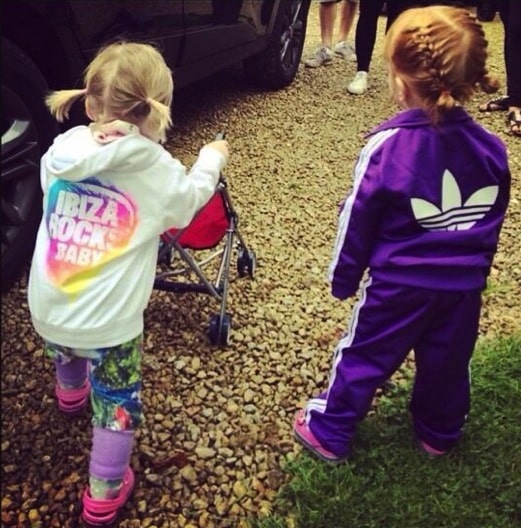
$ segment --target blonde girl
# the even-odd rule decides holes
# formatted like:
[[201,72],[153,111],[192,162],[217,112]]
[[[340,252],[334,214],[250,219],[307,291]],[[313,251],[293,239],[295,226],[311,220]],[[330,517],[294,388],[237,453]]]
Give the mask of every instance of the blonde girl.
[[352,190],[341,209],[329,276],[333,295],[342,300],[359,293],[349,328],[336,346],[328,389],[312,399],[297,414],[293,425],[296,439],[317,456],[331,462],[340,462],[351,456],[357,424],[367,415],[376,390],[398,369],[412,349],[415,357],[416,375],[409,405],[417,443],[431,456],[443,455],[458,445],[470,407],[470,386],[469,367],[479,328],[481,298],[497,247],[509,199],[510,175],[504,143],[475,122],[463,107],[477,88],[492,92],[498,85],[486,72],[487,44],[482,27],[468,10],[445,6],[409,9],[400,15],[387,33],[384,54],[389,67],[390,93],[403,110],[371,132],[355,166]]
[[[51,93],[46,99],[47,107],[60,123],[68,118],[71,106],[79,98],[85,98],[85,110],[89,118],[98,125],[120,118],[139,127],[140,133],[157,142],[165,142],[167,129],[171,126],[170,107],[173,95],[173,78],[158,50],[151,46],[132,42],[121,42],[105,48],[98,54],[86,69],[85,78],[85,89],[62,90]],[[141,74],[136,75],[134,68]]]
[[181,228],[189,224],[195,214],[210,198],[229,155],[227,141],[215,141],[203,147],[190,172],[162,146],[171,123],[170,108],[174,86],[172,75],[160,53],[151,45],[132,42],[118,42],[103,48],[87,67],[83,89],[57,91],[47,96],[47,105],[59,122],[66,119],[74,102],[82,100],[91,124],[77,126],[58,136],[41,160],[41,183],[44,196],[43,211],[31,268],[28,292],[29,306],[34,327],[44,340],[47,355],[54,360],[56,371],[55,393],[59,410],[70,415],[81,412],[91,400],[93,432],[89,469],[89,483],[82,496],[84,522],[94,526],[112,524],[131,493],[135,482],[130,463],[135,431],[142,422],[141,383],[141,365],[143,314],[152,292],[155,273],[159,235],[170,227]]

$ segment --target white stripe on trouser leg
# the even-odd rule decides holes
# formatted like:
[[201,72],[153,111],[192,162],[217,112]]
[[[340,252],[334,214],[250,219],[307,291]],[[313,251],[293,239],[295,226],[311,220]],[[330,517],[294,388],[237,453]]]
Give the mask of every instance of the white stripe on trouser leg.
[[[342,353],[343,349],[350,346],[353,340],[355,335],[359,317],[359,313],[366,301],[367,297],[367,289],[372,285],[372,279],[370,276],[365,280],[363,281],[360,292],[360,300],[355,304],[348,329],[347,333],[339,342],[336,349],[330,374],[330,378],[328,390],[332,387],[335,381],[336,377],[337,368],[342,359]],[[328,401],[322,400],[325,404],[316,410],[319,412],[324,413]]]

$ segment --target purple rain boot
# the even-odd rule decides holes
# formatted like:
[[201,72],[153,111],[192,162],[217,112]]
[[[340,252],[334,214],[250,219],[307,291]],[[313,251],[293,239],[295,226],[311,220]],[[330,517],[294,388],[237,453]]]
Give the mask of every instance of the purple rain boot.
[[87,378],[87,372],[88,360],[83,358],[78,358],[66,363],[61,363],[55,360],[56,376],[55,393],[59,410],[67,414],[75,414],[80,412],[86,407],[90,393],[90,384]]
[[134,431],[115,431],[95,426],[93,430],[93,442],[89,467],[90,481],[82,497],[83,507],[82,518],[89,524],[93,526],[101,526],[114,523],[120,509],[124,506],[131,494],[134,486],[134,474],[129,466],[133,445]]

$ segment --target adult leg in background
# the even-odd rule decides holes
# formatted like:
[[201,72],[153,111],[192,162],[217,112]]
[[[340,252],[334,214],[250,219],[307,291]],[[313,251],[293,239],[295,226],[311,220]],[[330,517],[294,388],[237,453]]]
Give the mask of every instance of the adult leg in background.
[[373,52],[376,39],[378,19],[383,6],[384,0],[360,0],[359,5],[359,18],[356,26],[355,43],[357,54],[357,70],[360,71],[368,72]]
[[[381,13],[384,2],[384,0],[360,0],[360,13],[356,28],[356,39],[355,44],[357,56],[357,72],[351,83],[348,84],[347,91],[352,94],[359,95],[366,92],[368,84],[368,74],[375,44],[378,26],[378,19]],[[410,6],[411,0],[388,0],[386,4],[387,6],[387,13],[386,32],[398,15],[405,9]]]
[[349,0],[343,0],[340,6],[339,23],[338,42],[346,42],[349,36],[354,20],[356,13],[358,9],[358,2],[353,1]]
[[321,45],[314,53],[314,55],[305,61],[304,64],[309,67],[314,68],[327,64],[332,61],[333,51],[332,52],[334,27],[337,13],[337,6],[338,0],[320,1],[319,10],[319,18],[321,38]]
[[338,2],[328,1],[330,2],[320,2],[319,15],[322,45],[332,50],[333,42],[334,27],[337,14],[337,6]]
[[508,44],[509,40],[509,28],[510,4],[519,4],[519,2],[511,2],[511,0],[494,0],[494,5],[499,12],[504,31],[503,36],[503,53],[506,76],[507,76],[507,84],[506,95],[494,98],[479,106],[479,110],[482,112],[509,111],[510,104],[508,92],[508,71],[511,64],[512,64],[509,57],[510,53]]
[[520,55],[521,51],[521,2],[518,0],[509,0],[508,13],[505,23],[505,60],[507,83],[507,92],[509,104],[507,119],[509,130],[514,136],[521,137],[521,59]]
[[368,83],[368,74],[374,48],[376,37],[379,17],[383,6],[384,0],[360,0],[359,7],[359,16],[356,28],[355,41],[355,47],[357,55],[357,71],[353,79],[347,86],[348,93],[355,95],[361,95],[367,91]]
[[358,1],[354,0],[343,0],[339,5],[340,12],[339,15],[338,39],[333,49],[334,53],[342,57],[346,60],[356,61],[356,56],[355,47],[347,41],[358,9]]

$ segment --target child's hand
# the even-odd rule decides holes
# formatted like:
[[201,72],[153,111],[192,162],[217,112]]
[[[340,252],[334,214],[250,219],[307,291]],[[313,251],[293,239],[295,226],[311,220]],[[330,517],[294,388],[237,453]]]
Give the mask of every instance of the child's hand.
[[229,144],[227,140],[216,140],[207,144],[206,146],[218,150],[226,159],[227,162],[230,154],[229,149]]

